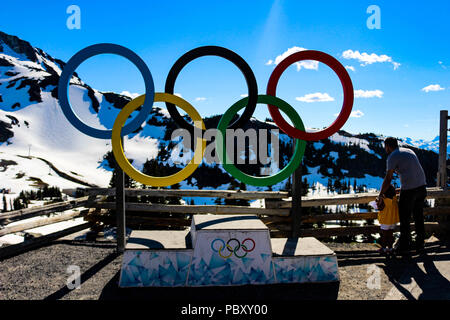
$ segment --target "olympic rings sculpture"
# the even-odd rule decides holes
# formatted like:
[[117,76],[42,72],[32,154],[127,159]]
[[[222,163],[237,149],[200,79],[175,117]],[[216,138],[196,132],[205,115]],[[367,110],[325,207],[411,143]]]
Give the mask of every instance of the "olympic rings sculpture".
[[[249,238],[244,239],[241,245],[241,243],[238,239],[234,238],[229,239],[226,244],[223,239],[217,238],[211,242],[211,250],[219,254],[219,256],[225,259],[229,258],[234,254],[236,257],[241,259],[247,256],[248,253],[253,251],[255,249],[256,245],[255,241],[253,239]],[[248,241],[252,243],[252,245],[251,249],[250,249],[244,244]],[[240,255],[237,253],[240,248],[241,250],[241,247],[244,252],[244,254]],[[221,244],[221,246],[217,249],[214,245],[218,242],[222,243]],[[226,255],[222,254],[225,248],[230,252]],[[231,247],[230,244],[233,240],[236,244],[234,248]]]
[[[121,137],[128,135],[141,127],[151,110],[154,102],[165,102],[169,113],[178,126],[192,133],[195,129],[203,131],[205,126],[199,113],[189,102],[173,94],[176,79],[181,71],[189,62],[204,56],[218,56],[231,62],[239,68],[244,75],[248,88],[248,97],[239,100],[226,111],[219,122],[217,130],[221,133],[216,139],[216,150],[225,170],[236,179],[247,184],[258,186],[267,186],[276,184],[288,178],[300,164],[304,154],[306,142],[325,139],[338,131],[347,121],[352,111],[354,99],[353,84],[346,70],[339,61],[324,52],[309,50],[298,52],[290,55],[277,65],[269,79],[266,95],[259,95],[254,73],[244,59],[231,50],[217,46],[205,46],[194,49],[186,53],[177,60],[169,72],[165,85],[165,93],[155,93],[152,74],[142,59],[131,50],[116,44],[103,43],[87,47],[78,52],[68,61],[61,74],[58,86],[59,101],[63,112],[70,123],[82,133],[95,138],[112,140],[113,153],[118,164],[125,173],[135,180],[143,184],[159,187],[168,186],[181,182],[192,174],[198,167],[205,151],[206,140],[197,136],[193,158],[185,168],[175,174],[164,177],[156,177],[147,175],[134,168],[125,156]],[[102,130],[88,126],[76,115],[69,101],[68,92],[70,81],[77,67],[86,60],[100,54],[114,54],[124,57],[134,64],[142,74],[145,85],[145,94],[133,99],[121,110],[114,123],[112,130]],[[303,122],[295,109],[286,102],[276,96],[276,88],[281,75],[290,65],[303,60],[315,60],[326,64],[338,75],[343,89],[344,97],[342,109],[337,118],[328,128],[315,132],[306,132]],[[258,103],[267,104],[271,115],[276,125],[286,134],[296,140],[294,154],[287,166],[272,176],[262,177],[249,176],[238,169],[230,160],[226,152],[226,129],[233,129],[241,127],[250,120]],[[184,110],[193,119],[194,125],[186,122],[177,110],[176,105]],[[141,106],[137,116],[125,126],[128,117]],[[280,109],[290,118],[294,126],[290,125],[281,115]],[[243,114],[231,124],[233,118],[243,108]],[[231,250],[224,244],[224,249]]]

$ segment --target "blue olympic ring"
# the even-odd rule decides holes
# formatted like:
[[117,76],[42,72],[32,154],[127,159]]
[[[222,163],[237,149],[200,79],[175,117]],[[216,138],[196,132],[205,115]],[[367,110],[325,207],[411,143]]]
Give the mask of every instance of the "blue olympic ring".
[[127,59],[135,65],[141,73],[145,84],[145,92],[146,98],[141,110],[135,118],[122,128],[121,136],[125,136],[137,130],[145,121],[153,106],[155,91],[152,74],[143,60],[135,53],[129,49],[119,45],[106,43],[102,43],[87,47],[75,54],[68,62],[62,71],[58,85],[58,92],[59,100],[63,113],[72,125],[80,131],[89,136],[101,139],[111,139],[112,130],[103,130],[94,128],[87,125],[75,114],[69,102],[68,93],[69,84],[73,74],[78,66],[87,59],[100,54],[115,54],[123,57]]
[[225,242],[221,239],[218,238],[214,240],[211,243],[211,249],[215,252],[217,253],[220,249],[218,250],[214,249],[214,244],[217,240],[218,241],[222,242],[222,244],[221,248],[225,247]]

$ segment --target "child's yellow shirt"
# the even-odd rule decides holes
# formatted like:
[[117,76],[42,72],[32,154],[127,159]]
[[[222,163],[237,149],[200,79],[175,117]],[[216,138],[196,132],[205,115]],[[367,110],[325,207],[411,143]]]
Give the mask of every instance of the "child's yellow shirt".
[[384,200],[385,208],[381,211],[378,214],[378,220],[380,224],[387,225],[392,225],[396,224],[400,221],[399,218],[399,210],[397,196],[394,196],[393,199],[386,198],[382,199]]

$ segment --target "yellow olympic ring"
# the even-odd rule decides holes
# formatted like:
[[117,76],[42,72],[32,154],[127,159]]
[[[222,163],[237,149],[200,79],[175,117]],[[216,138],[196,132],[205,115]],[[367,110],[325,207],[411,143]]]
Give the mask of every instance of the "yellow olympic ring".
[[[206,146],[206,140],[198,137],[194,155],[188,165],[180,171],[172,175],[164,177],[157,177],[144,174],[132,166],[125,155],[121,139],[121,130],[131,113],[143,105],[145,99],[145,95],[141,95],[131,101],[121,110],[114,123],[111,136],[113,153],[118,164],[127,175],[139,182],[148,185],[160,187],[169,186],[180,182],[188,178],[197,168],[202,161]],[[193,121],[195,126],[200,129],[205,130],[205,126],[202,118],[195,108],[185,100],[177,96],[166,93],[155,93],[154,102],[168,102],[178,106],[182,109],[190,116]]]
[[233,253],[233,251],[231,250],[233,250],[231,246],[227,244],[226,246],[229,251],[231,251],[231,253],[227,256],[223,256],[221,253],[221,252],[223,248],[223,246],[221,246],[218,252],[220,257],[225,258],[223,259],[228,259]]

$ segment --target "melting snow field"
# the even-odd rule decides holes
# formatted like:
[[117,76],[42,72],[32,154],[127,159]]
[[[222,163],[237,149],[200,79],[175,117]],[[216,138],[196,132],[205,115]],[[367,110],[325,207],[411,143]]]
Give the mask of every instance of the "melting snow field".
[[[17,163],[17,165],[9,165],[0,169],[0,188],[11,188],[12,193],[33,188],[30,177],[36,177],[49,184],[61,187],[75,187],[80,186],[57,176],[44,161],[36,159],[42,158],[52,163],[58,170],[83,181],[100,186],[108,186],[112,173],[99,167],[103,160],[103,155],[111,150],[110,141],[91,138],[81,133],[67,121],[55,99],[50,97],[50,93],[43,93],[44,102],[32,105],[13,113],[14,117],[18,119],[18,124],[13,126],[14,136],[7,142],[0,144],[0,160],[8,160]],[[0,119],[7,123],[12,122],[6,115],[12,115],[0,109]],[[36,158],[27,159],[30,155]]]
[[[50,166],[40,159],[34,158],[29,158],[25,156],[6,154],[0,151],[0,159],[6,162],[10,161],[15,164],[10,164],[6,165],[6,168],[0,169],[0,188],[11,189],[9,196],[15,195],[16,198],[21,190],[35,190],[37,182],[41,181],[51,186],[57,186],[62,189],[83,187],[83,185],[73,182],[59,176],[56,172],[52,170]],[[71,174],[73,176],[83,180],[83,176],[78,176]]]

